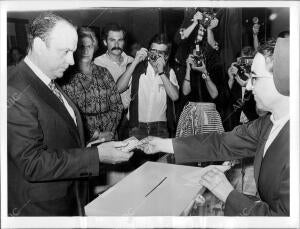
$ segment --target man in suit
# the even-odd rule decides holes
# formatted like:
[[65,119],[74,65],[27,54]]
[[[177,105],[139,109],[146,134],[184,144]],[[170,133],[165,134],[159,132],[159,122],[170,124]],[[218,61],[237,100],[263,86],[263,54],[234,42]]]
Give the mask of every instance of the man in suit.
[[268,111],[272,114],[267,114],[253,121],[243,125],[238,126],[230,132],[226,132],[222,134],[213,133],[174,139],[163,139],[151,137],[144,140],[145,145],[143,149],[146,153],[164,152],[173,153],[175,156],[176,163],[202,161],[221,161],[237,159],[254,156],[254,175],[258,191],[258,199],[254,200],[243,194],[235,190],[227,179],[223,172],[213,166],[199,178],[201,184],[208,188],[215,196],[225,203],[224,215],[236,215],[277,216],[289,216],[290,212],[290,192],[289,133],[289,39],[285,38],[279,38],[275,47],[275,42],[271,43],[267,43],[258,48],[258,52],[255,56],[251,68],[251,77],[248,87],[251,86],[258,109]]
[[101,168],[99,162],[106,163],[116,163],[126,161],[131,157],[132,153],[123,152],[117,148],[125,145],[121,142],[112,142],[104,143],[96,147],[85,148],[83,128],[79,112],[73,103],[56,84],[54,80],[63,76],[64,71],[70,66],[74,64],[73,54],[77,46],[77,34],[75,26],[67,20],[50,12],[45,12],[34,19],[29,28],[29,51],[24,60],[20,62],[8,80],[8,108],[7,113],[8,137],[8,215],[13,216],[67,216],[84,214],[83,207],[87,202],[83,184],[91,176],[97,176]]

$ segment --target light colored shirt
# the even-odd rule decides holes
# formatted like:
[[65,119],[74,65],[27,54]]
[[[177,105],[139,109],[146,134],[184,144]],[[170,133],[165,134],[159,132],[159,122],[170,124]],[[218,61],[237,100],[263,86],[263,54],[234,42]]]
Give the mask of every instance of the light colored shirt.
[[[139,82],[138,97],[139,95],[138,104],[138,112],[139,122],[148,122],[167,121],[166,115],[167,101],[166,93],[164,85],[162,80],[160,76],[156,73],[151,65],[149,63],[146,71],[146,75],[144,72],[140,77]],[[173,69],[170,70],[170,75],[169,79],[173,85],[179,88],[175,73]]]
[[[31,69],[44,84],[52,91],[49,86],[51,79],[38,68],[27,56],[24,59],[24,61]],[[77,126],[77,124],[76,117],[74,112],[72,108],[67,101],[63,95],[62,93],[61,95],[64,102],[64,105],[72,118],[74,121]],[[53,92],[52,93],[56,96]]]
[[[121,56],[123,61],[120,63],[113,61],[110,57],[107,52],[106,53],[94,59],[94,63],[97,65],[107,68],[113,77],[115,82],[119,79],[121,75],[125,72],[128,65],[128,64],[132,63],[134,59],[123,52],[122,52]],[[121,92],[121,97],[123,105],[125,109],[128,108],[130,101],[130,88],[127,89],[127,90],[122,93]],[[128,84],[131,85],[131,83]]]
[[268,138],[265,145],[264,149],[264,153],[263,156],[265,156],[265,154],[271,144],[277,136],[281,130],[288,121],[290,117],[289,118],[289,114],[288,114],[280,119],[278,120],[274,120],[273,113],[270,117],[270,119],[273,124],[273,125]]

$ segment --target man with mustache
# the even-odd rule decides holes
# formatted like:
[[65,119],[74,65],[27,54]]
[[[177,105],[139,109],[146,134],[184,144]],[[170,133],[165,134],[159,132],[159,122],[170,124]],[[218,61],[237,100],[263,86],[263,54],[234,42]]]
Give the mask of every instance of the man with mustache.
[[[132,63],[133,58],[125,53],[123,49],[125,45],[125,37],[126,33],[124,29],[119,25],[115,23],[109,23],[104,27],[102,37],[103,35],[103,42],[107,49],[106,53],[94,59],[94,64],[104,67],[108,69],[112,75],[116,83],[119,78],[125,71],[128,64]],[[121,93],[119,90],[124,108],[123,114],[118,129],[118,136],[119,140],[123,140],[129,137],[129,129],[128,120],[126,116],[128,112],[128,108],[130,101],[130,93],[129,89],[128,89]]]

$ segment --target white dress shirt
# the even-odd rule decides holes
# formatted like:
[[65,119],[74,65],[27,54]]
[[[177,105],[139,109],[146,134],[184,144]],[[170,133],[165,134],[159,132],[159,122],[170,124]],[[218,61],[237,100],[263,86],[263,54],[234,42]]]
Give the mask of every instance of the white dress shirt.
[[[49,86],[49,84],[51,81],[51,79],[40,70],[28,57],[27,55],[24,59],[24,61],[31,69],[44,84],[52,91]],[[75,114],[72,108],[68,103],[62,93],[61,95],[64,102],[64,105],[72,118],[74,121],[77,126],[76,118]]]
[[267,140],[264,148],[264,152],[263,156],[265,156],[265,154],[271,144],[277,136],[281,130],[288,121],[290,119],[289,114],[285,115],[285,116],[278,120],[274,120],[274,118],[273,113],[270,117],[270,119],[273,124],[272,128],[270,132],[269,136]]
[[[139,122],[148,122],[167,121],[166,115],[167,101],[165,88],[162,80],[160,76],[156,74],[153,68],[149,62],[146,72],[147,73],[140,76],[139,82],[138,97],[139,95],[138,104],[138,112]],[[172,68],[170,71],[170,75],[169,79],[173,85],[179,88],[175,73]]]

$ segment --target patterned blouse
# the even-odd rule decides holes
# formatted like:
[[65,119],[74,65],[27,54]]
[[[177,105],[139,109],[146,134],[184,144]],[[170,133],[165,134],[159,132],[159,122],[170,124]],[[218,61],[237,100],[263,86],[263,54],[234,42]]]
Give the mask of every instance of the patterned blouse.
[[86,140],[90,140],[96,130],[101,132],[106,131],[110,131],[114,133],[120,121],[123,108],[122,102],[113,77],[107,69],[96,65],[92,62],[92,75],[87,75],[80,72],[75,72],[68,83],[62,86],[63,89],[80,110],[84,123]]

